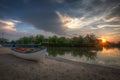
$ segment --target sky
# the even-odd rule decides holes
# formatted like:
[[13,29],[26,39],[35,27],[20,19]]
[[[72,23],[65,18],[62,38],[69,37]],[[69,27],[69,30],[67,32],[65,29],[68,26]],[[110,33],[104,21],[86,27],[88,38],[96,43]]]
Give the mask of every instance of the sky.
[[[60,36],[68,37],[72,37],[81,35],[85,36],[84,35],[92,33],[96,35],[98,39],[102,37],[107,39],[107,41],[120,41],[120,0],[0,0],[0,33],[4,33],[4,37],[11,40],[18,39],[21,37],[26,36],[35,35],[39,34],[43,35],[47,37],[55,35]],[[2,35],[0,34],[0,35],[1,37]]]

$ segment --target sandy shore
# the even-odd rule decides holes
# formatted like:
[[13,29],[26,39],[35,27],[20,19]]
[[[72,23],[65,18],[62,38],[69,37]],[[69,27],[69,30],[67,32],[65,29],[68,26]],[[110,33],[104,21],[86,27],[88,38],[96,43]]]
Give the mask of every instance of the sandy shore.
[[3,48],[0,48],[0,80],[120,80],[120,69],[116,69],[110,68],[94,65],[87,64],[74,62],[67,60],[60,59],[56,58],[52,58],[48,57],[45,59],[44,63],[39,63],[22,59],[9,54],[11,52]]

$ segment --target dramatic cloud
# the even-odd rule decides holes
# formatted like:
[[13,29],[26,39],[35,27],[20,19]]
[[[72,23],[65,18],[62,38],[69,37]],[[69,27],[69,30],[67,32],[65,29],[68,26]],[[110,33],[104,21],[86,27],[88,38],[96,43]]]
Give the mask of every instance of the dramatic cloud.
[[55,12],[51,11],[47,11],[49,12],[32,12],[28,14],[25,14],[25,15],[21,17],[21,20],[27,23],[31,24],[38,29],[41,29],[46,31],[55,33],[60,34],[62,34],[64,32],[64,28],[66,27],[63,27],[60,21],[58,16]]
[[15,26],[18,22],[19,24],[19,21],[13,20],[4,20],[0,19],[0,39],[2,37],[6,38],[10,40],[19,38],[20,37],[26,36],[30,34],[24,32],[24,33],[21,31],[17,31],[16,27]]
[[16,24],[10,21],[4,20],[0,20],[0,31],[4,31],[2,30],[9,31],[16,31],[15,25]]
[[[119,32],[120,28],[120,1],[118,0],[0,0],[0,29],[4,31],[6,30],[12,32],[14,31],[19,32],[23,32],[24,35],[24,31],[18,31],[20,30],[24,30],[22,29],[23,27],[28,30],[26,31],[29,33],[31,33],[31,29],[32,29],[38,33],[46,33],[49,35],[50,32],[52,34],[50,35],[56,34],[61,35],[68,34],[65,36],[70,35],[74,36],[79,35],[83,35],[89,33],[93,33],[97,35],[98,36],[106,35],[107,36],[113,35],[117,37],[117,38],[115,39],[120,40]],[[15,24],[18,23],[21,22],[21,24]],[[20,25],[22,24],[27,24],[25,25]]]

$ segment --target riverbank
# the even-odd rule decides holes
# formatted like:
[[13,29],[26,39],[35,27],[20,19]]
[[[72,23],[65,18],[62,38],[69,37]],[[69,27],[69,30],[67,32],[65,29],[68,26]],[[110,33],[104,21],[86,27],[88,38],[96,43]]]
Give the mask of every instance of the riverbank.
[[47,57],[44,62],[45,63],[39,63],[22,59],[9,54],[11,52],[3,49],[1,49],[0,52],[0,80],[119,80],[120,78],[120,69],[116,69],[110,68],[94,65],[87,64],[81,63],[75,63],[71,61],[63,60],[60,59]]

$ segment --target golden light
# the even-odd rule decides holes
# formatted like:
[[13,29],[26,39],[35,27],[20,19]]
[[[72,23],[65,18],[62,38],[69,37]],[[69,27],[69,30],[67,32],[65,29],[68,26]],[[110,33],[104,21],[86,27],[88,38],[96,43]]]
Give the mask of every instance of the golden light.
[[61,22],[62,22],[63,26],[71,29],[74,29],[83,27],[84,24],[84,26],[89,24],[91,22],[89,22],[82,20],[86,17],[75,18],[69,17],[71,16],[61,14],[60,12],[56,11],[56,13],[59,17]]
[[0,20],[0,23],[5,24],[1,26],[0,25],[1,29],[11,31],[16,31],[15,24],[14,22],[7,20]]
[[104,38],[101,39],[103,43],[106,43],[106,39]]
[[78,28],[80,27],[78,27],[79,23],[79,19],[75,18],[77,19],[71,19],[66,23],[63,25],[71,29]]

